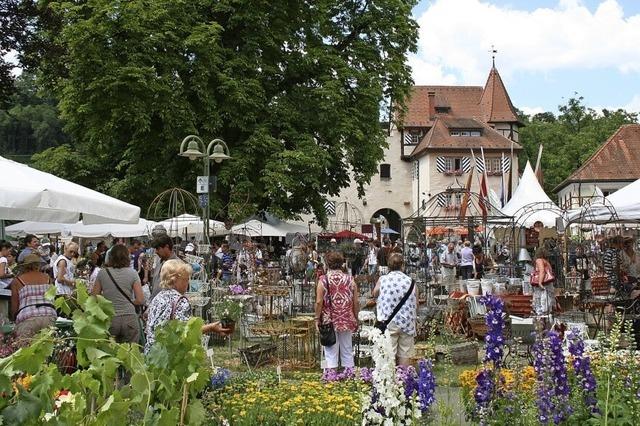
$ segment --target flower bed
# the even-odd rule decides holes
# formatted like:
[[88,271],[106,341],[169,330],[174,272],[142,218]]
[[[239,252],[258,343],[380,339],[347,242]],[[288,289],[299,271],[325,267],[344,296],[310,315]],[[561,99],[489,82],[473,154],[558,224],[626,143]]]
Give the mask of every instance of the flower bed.
[[360,380],[348,380],[323,383],[317,373],[289,375],[280,381],[275,373],[262,372],[258,374],[241,374],[231,379],[226,387],[208,392],[204,395],[205,406],[213,418],[217,419],[220,423],[240,426],[247,425],[332,425],[361,423],[360,407],[362,394],[369,389],[369,385]]

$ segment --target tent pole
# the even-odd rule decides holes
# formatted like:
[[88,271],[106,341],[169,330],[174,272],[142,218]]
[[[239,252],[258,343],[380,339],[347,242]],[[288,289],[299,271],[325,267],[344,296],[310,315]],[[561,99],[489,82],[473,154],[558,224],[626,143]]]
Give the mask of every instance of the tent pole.
[[0,240],[4,240],[5,238],[5,224],[4,220],[0,219]]

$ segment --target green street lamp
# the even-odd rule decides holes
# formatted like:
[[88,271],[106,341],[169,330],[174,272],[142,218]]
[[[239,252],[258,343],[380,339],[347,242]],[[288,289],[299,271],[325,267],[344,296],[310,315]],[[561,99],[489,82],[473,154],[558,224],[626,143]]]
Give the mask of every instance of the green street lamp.
[[203,209],[204,232],[205,236],[205,243],[209,243],[209,191],[210,161],[212,160],[218,164],[225,160],[230,159],[229,150],[226,144],[223,140],[217,138],[211,141],[208,145],[199,137],[195,135],[189,135],[181,142],[179,155],[188,158],[192,161],[202,157],[204,164],[204,175],[207,179],[207,187],[206,191],[207,199],[206,205]]

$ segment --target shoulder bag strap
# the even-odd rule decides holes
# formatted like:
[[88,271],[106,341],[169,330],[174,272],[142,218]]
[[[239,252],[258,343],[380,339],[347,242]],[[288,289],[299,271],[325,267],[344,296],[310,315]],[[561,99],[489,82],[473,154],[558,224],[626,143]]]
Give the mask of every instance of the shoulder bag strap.
[[332,320],[332,306],[330,289],[328,277],[328,272],[325,274],[324,281],[326,284],[326,289],[328,297],[328,304],[329,316],[331,322]]
[[170,316],[169,320],[170,319],[171,320],[175,319],[175,313],[177,306],[183,298],[184,300],[188,299],[183,295],[181,295],[172,305]]
[[384,321],[386,325],[388,325],[406,302],[410,295],[413,291],[415,284],[415,282],[412,278],[411,283],[411,284],[408,290],[388,318]]
[[105,268],[106,273],[107,273],[111,280],[114,284],[117,289],[135,308],[137,307],[131,299],[122,289],[115,280],[112,275],[108,268]]

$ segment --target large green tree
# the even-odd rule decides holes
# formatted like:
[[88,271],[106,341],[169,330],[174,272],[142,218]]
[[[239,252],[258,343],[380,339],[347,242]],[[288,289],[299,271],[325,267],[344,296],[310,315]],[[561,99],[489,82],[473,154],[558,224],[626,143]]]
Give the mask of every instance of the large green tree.
[[542,161],[542,168],[544,176],[544,187],[547,193],[552,194],[553,189],[591,157],[595,152],[622,124],[637,123],[639,116],[635,113],[630,113],[620,109],[613,111],[605,109],[599,112],[585,106],[583,97],[577,95],[568,100],[566,104],[559,106],[557,116],[551,112],[542,113],[531,116],[521,115],[521,120],[526,126],[520,130],[520,141],[525,149],[525,155],[520,157],[522,169],[526,161],[530,160],[533,167],[537,158],[539,145],[544,145]]
[[55,101],[51,98],[38,93],[34,75],[25,72],[18,77],[13,85],[14,93],[9,97],[7,109],[0,109],[0,154],[4,156],[19,156],[27,159],[34,153],[68,142],[68,137],[64,134]]
[[324,199],[339,192],[353,177],[360,189],[369,180],[383,154],[385,135],[379,124],[380,113],[391,100],[401,105],[412,82],[405,56],[416,48],[417,26],[410,13],[416,0],[92,0],[71,2],[42,1],[25,54],[39,70],[43,82],[56,93],[63,118],[78,155],[87,159],[83,182],[145,207],[159,191],[175,185],[191,189],[201,169],[176,155],[179,142],[186,134],[197,133],[207,141],[219,136],[228,143],[233,159],[213,168],[220,178],[212,211],[213,216],[239,218],[263,209],[287,218],[308,211],[325,220]]

